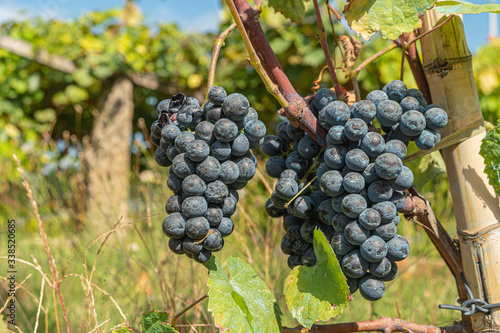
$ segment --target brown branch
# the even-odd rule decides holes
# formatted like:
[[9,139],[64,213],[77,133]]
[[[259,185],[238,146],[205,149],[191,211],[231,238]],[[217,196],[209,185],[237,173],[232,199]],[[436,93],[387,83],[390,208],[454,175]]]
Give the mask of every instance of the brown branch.
[[236,23],[233,23],[218,36],[215,43],[210,64],[209,69],[207,84],[207,91],[205,100],[204,105],[208,100],[208,94],[211,88],[213,87],[214,83],[216,66],[220,51],[224,43],[225,38],[227,37],[229,33],[233,31],[236,27]]
[[325,325],[313,325],[310,331],[302,327],[290,328],[283,328],[282,333],[308,332],[321,333],[340,333],[377,331],[386,333],[393,332],[431,333],[460,333],[464,332],[464,328],[459,323],[452,326],[444,327],[439,327],[427,325],[423,325],[409,322],[400,319],[396,319],[385,317],[379,317],[378,319],[370,321],[344,323]]
[[329,50],[326,33],[321,16],[321,14],[317,0],[313,0],[314,5],[317,19],[318,27],[319,32],[318,39],[322,48],[327,62],[330,75],[333,82],[334,87],[336,95],[337,95],[338,99],[343,100],[344,94],[340,85],[337,78],[335,71],[335,67],[332,61],[332,57]]
[[[302,97],[298,94],[286,75],[276,57],[269,43],[259,22],[259,13],[249,5],[246,0],[225,0],[226,4],[231,8],[234,4],[235,11],[230,11],[237,24],[241,35],[247,37],[250,45],[245,44],[249,53],[253,50],[257,55],[263,70],[277,87],[280,93],[289,105],[280,110],[280,114],[286,116],[294,126],[302,128],[305,131],[321,145],[326,147],[326,131],[319,124]],[[241,21],[242,25],[238,25],[238,21]]]
[[[34,61],[40,64],[62,72],[68,74],[74,74],[78,68],[72,60],[58,55],[54,55],[45,50],[35,50],[35,47],[31,43],[3,35],[0,38],[0,49],[3,49],[27,59]],[[132,74],[130,77],[134,84],[148,89],[170,94],[175,93],[175,89],[161,84],[159,78],[153,75],[148,75]]]
[[432,103],[432,99],[428,83],[424,73],[423,68],[415,43],[413,43],[406,47],[406,51],[407,51],[405,55],[413,75],[417,84],[418,88],[422,93],[427,102],[430,104]]
[[435,215],[429,202],[418,192],[413,185],[409,190],[412,195],[413,211],[405,216],[408,219],[413,219],[418,221],[425,226],[424,230],[425,230],[432,242],[451,271],[455,278],[460,299],[466,301],[468,297],[466,290],[460,277],[460,274],[463,270],[460,254],[452,239],[446,231]]
[[48,243],[47,237],[39,213],[37,204],[34,198],[29,184],[25,176],[25,171],[21,165],[20,161],[15,154],[14,158],[18,166],[18,170],[22,177],[24,186],[28,197],[32,206],[36,219],[38,223],[39,230],[44,244],[45,250],[49,260],[49,265],[53,276],[55,288],[57,292],[65,321],[67,330],[68,333],[70,333],[70,326],[64,303],[60,288],[60,283],[57,270],[55,261],[51,253],[50,247]]
[[175,327],[175,325],[178,319],[179,318],[185,313],[198,304],[204,300],[209,297],[208,294],[205,294],[205,295],[198,299],[194,302],[189,305],[184,309],[180,312],[176,314],[172,321],[172,327]]
[[35,48],[32,44],[22,40],[12,38],[3,34],[0,38],[0,48],[4,49],[19,56],[32,60],[62,72],[69,74],[73,74],[77,70],[77,66],[69,59],[56,55],[52,55],[45,50],[39,50],[35,51]]

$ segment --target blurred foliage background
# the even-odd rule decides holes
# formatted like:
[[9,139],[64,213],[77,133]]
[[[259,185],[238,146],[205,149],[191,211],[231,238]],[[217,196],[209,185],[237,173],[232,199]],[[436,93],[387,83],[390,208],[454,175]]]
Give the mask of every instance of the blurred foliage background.
[[[155,105],[179,90],[203,101],[211,52],[216,35],[184,33],[175,25],[167,22],[154,27],[146,26],[138,9],[132,5],[101,12],[91,12],[74,20],[29,20],[4,23],[0,28],[0,35],[30,43],[36,52],[44,50],[71,60],[77,69],[68,74],[0,48],[0,211],[3,226],[10,217],[17,221],[18,257],[40,267],[46,274],[50,272],[35,218],[12,156],[17,155],[27,173],[62,281],[61,288],[72,330],[76,332],[91,332],[97,324],[103,332],[123,322],[137,328],[141,313],[156,308],[174,314],[205,293],[206,268],[167,252],[166,240],[161,231],[164,203],[169,194],[166,184],[167,171],[155,166],[147,130],[156,117]],[[102,221],[86,214],[88,173],[84,159],[104,89],[120,76],[145,78],[156,85],[134,83],[132,131],[128,139],[130,162],[128,215],[99,251],[99,246],[104,239],[97,230]],[[366,320],[382,315],[431,324],[442,324],[458,318],[457,314],[436,309],[438,304],[456,302],[456,292],[450,273],[420,226],[411,222],[401,223],[401,232],[412,243],[412,257],[402,262],[401,277],[388,284],[388,293],[380,302],[370,303],[355,296],[346,312],[334,321]],[[289,270],[279,246],[283,231],[278,221],[269,219],[263,208],[273,182],[265,173],[261,155],[258,174],[243,193],[235,220],[236,230],[219,256],[220,262],[230,255],[240,256],[253,264],[274,292],[284,313],[284,325],[296,325],[287,311],[282,294],[283,282]],[[264,30],[285,71],[300,94],[304,96],[312,93],[311,87],[325,63],[323,53],[315,37],[317,27],[314,13],[309,13],[301,26],[295,26],[267,8],[261,18]],[[258,75],[248,64],[245,48],[237,32],[233,32],[226,40],[219,59],[215,83],[228,91],[244,93],[265,121],[271,134],[282,119],[277,116],[278,104],[267,92]],[[19,281],[32,274],[18,292],[18,325],[23,332],[33,332],[37,323],[42,332],[55,332],[64,327],[62,312],[51,289],[46,284],[41,315],[37,317],[42,277],[30,265],[18,263]],[[493,40],[474,55],[474,68],[481,106],[486,120],[496,123],[500,115],[500,40]],[[417,186],[433,204],[436,214],[450,233],[455,234],[453,210],[443,164],[439,154],[435,153],[412,163],[412,169],[422,175]],[[395,50],[372,63],[358,75],[363,96],[399,76],[401,53]],[[186,331],[214,331],[210,314],[204,303],[180,319],[179,329]],[[389,41],[377,38],[363,46],[358,63],[388,45]],[[1,272],[0,296],[6,300],[5,272]],[[83,282],[95,263],[96,267],[91,287]],[[409,87],[417,87],[407,67],[405,81]],[[338,35],[348,34],[343,25],[336,23],[335,28]],[[220,30],[230,25],[230,16],[226,12]],[[350,91],[350,84],[338,70],[340,82]],[[320,86],[328,87],[330,79],[326,70]],[[334,38],[327,24],[329,41]],[[102,206],[113,204],[111,199]]]

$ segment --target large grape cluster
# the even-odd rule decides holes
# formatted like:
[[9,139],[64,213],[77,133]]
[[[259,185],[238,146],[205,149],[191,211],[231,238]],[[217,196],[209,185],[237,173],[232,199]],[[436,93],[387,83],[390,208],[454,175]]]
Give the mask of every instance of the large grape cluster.
[[[412,171],[403,164],[409,142],[413,140],[420,149],[431,149],[440,142],[439,130],[446,125],[448,118],[446,112],[434,104],[428,106],[420,91],[413,89],[408,90],[402,81],[397,80],[391,82],[381,90],[371,91],[366,99],[349,106],[336,98],[334,92],[329,89],[320,89],[309,102],[310,109],[316,115],[321,126],[328,131],[326,139],[328,146],[323,150],[307,135],[287,122],[280,123],[276,136],[270,134],[263,139],[262,151],[270,157],[266,166],[267,174],[278,179],[274,192],[265,207],[271,217],[283,217],[283,225],[286,232],[281,245],[282,251],[289,256],[288,261],[290,268],[299,265],[316,265],[316,258],[312,246],[313,232],[316,227],[323,231],[336,255],[352,294],[359,289],[362,296],[371,301],[380,299],[385,293],[385,282],[395,278],[398,272],[397,261],[407,258],[410,248],[408,241],[396,232],[400,219],[398,214],[405,206],[405,191],[413,184],[414,178]],[[373,126],[375,119],[380,123],[380,130]]]
[[155,159],[158,165],[170,168],[167,186],[174,194],[167,199],[165,209],[168,215],[163,221],[162,227],[164,234],[169,238],[169,249],[176,254],[184,254],[198,262],[203,263],[209,260],[213,252],[220,251],[224,244],[224,238],[233,233],[234,225],[231,217],[235,212],[239,196],[237,190],[244,188],[256,171],[257,160],[249,150],[259,148],[266,133],[266,126],[259,120],[256,110],[250,107],[249,101],[244,95],[236,93],[228,95],[222,87],[213,87],[208,94],[209,100],[202,108],[196,99],[192,97],[186,98],[185,94],[177,94],[170,100],[161,101],[157,106],[158,120],[153,123],[151,130],[151,140],[156,146]]

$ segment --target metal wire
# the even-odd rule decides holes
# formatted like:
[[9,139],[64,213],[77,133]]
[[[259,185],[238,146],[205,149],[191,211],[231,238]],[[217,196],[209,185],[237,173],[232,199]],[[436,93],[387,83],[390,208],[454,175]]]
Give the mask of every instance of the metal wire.
[[471,289],[467,283],[463,274],[464,273],[460,273],[460,276],[465,287],[468,295],[470,299],[461,303],[461,306],[453,305],[448,305],[444,304],[438,306],[441,309],[455,310],[463,312],[463,315],[470,316],[478,312],[489,313],[491,309],[495,308],[500,307],[500,303],[494,303],[490,304],[485,301],[478,298],[474,298],[473,294]]

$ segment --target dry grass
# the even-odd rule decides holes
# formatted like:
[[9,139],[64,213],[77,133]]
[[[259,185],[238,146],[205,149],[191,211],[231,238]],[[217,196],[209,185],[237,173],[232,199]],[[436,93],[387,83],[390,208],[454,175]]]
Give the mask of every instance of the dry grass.
[[[18,328],[12,328],[15,332],[107,332],[120,325],[128,325],[140,329],[140,320],[142,313],[155,309],[168,312],[172,318],[206,293],[207,269],[186,258],[170,253],[160,226],[164,216],[163,205],[169,194],[162,184],[166,172],[159,171],[156,183],[137,183],[133,190],[135,195],[130,214],[132,221],[123,221],[118,218],[114,228],[101,235],[95,233],[95,221],[87,219],[82,230],[73,228],[51,218],[37,215],[35,190],[28,201],[19,201],[20,210],[31,205],[35,215],[36,225],[29,222],[19,226],[18,267],[18,279],[25,279],[29,274],[34,275],[18,287]],[[338,322],[373,319],[381,315],[427,324],[442,324],[458,318],[457,314],[437,309],[439,303],[454,303],[456,294],[453,278],[419,225],[402,221],[400,230],[412,243],[412,255],[400,265],[400,277],[388,284],[387,295],[376,303],[364,301],[357,293],[344,314],[333,321]],[[236,230],[227,240],[225,248],[216,255],[221,263],[230,256],[242,257],[254,267],[276,296],[284,315],[282,324],[293,327],[296,323],[287,311],[282,294],[283,282],[289,271],[280,248],[282,234],[281,221],[268,218],[263,207],[274,181],[260,172],[247,189],[240,191],[240,202],[235,217]],[[205,300],[178,318],[177,328],[182,332],[216,332]],[[436,212],[449,228],[453,230],[449,201],[443,198]],[[0,295],[4,303],[6,283],[2,276]],[[433,184],[439,191],[442,185],[439,181]],[[28,176],[26,182],[29,194]]]

